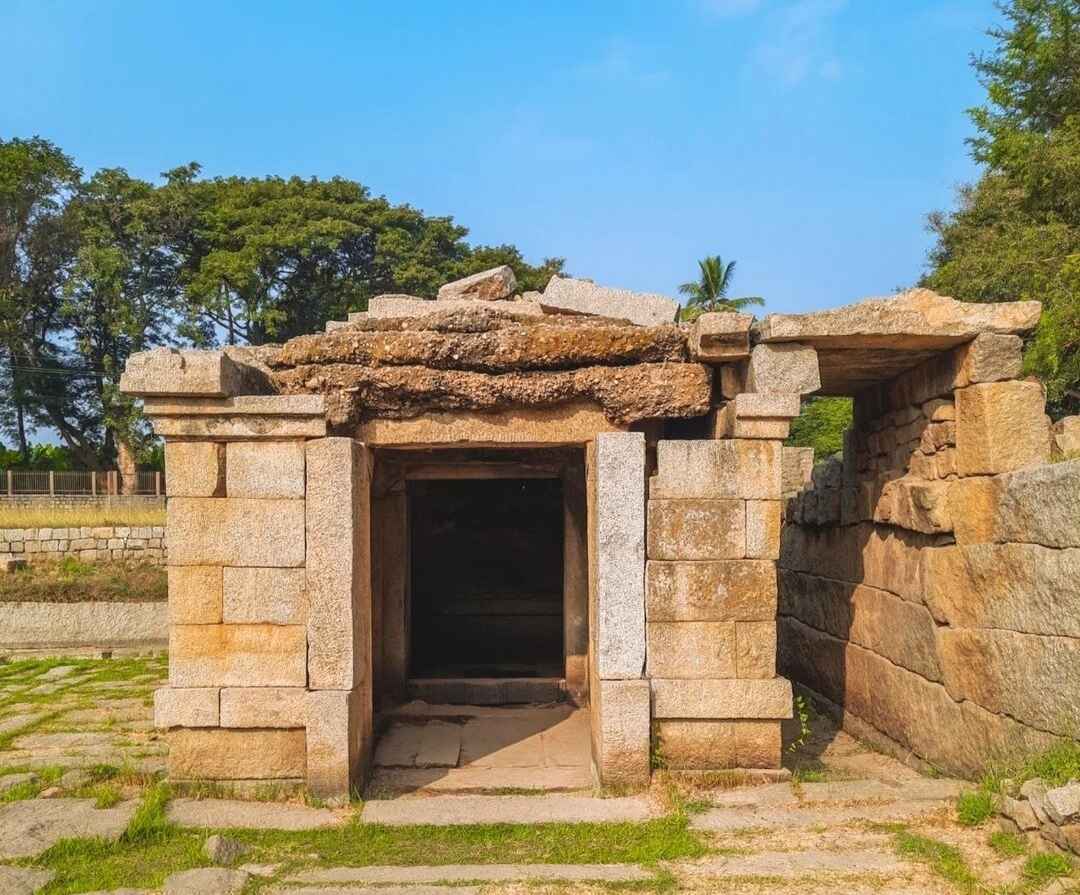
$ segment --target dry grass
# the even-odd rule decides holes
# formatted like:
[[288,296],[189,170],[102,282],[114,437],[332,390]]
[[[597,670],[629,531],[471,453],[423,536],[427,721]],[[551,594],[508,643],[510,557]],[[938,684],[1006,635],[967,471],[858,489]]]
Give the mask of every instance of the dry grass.
[[108,602],[164,602],[167,598],[167,581],[165,567],[142,562],[84,562],[68,557],[59,561],[34,563],[13,573],[0,575],[0,602],[29,602],[72,603],[85,601]]
[[10,506],[0,505],[0,529],[8,528],[19,529],[51,527],[72,527],[121,525],[126,526],[161,526],[165,524],[165,510],[160,506],[147,507],[124,504],[107,505],[103,503],[84,507]]

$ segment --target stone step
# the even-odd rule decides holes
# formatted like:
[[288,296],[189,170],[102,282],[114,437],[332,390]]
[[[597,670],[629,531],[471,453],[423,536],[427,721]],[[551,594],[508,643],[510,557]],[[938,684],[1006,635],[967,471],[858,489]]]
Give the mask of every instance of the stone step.
[[856,852],[810,850],[799,852],[763,852],[746,855],[707,858],[694,864],[678,866],[687,876],[716,878],[739,877],[795,878],[825,874],[873,874],[887,876],[906,874],[911,870],[911,866],[892,854],[883,851],[863,850]]
[[521,790],[556,793],[588,791],[595,785],[590,768],[485,768],[435,769],[377,768],[367,788],[366,797],[370,799],[383,799],[410,794],[449,795],[498,795]]
[[836,826],[859,822],[885,823],[914,819],[946,809],[949,803],[934,801],[897,801],[845,806],[829,806],[820,804],[812,808],[802,807],[767,806],[742,808],[736,807],[714,808],[694,817],[691,821],[692,828],[703,831],[720,832],[756,828],[789,829]]
[[269,829],[296,831],[315,829],[333,826],[346,822],[348,811],[337,812],[326,809],[317,809],[302,805],[255,801],[216,799],[205,799],[201,800],[181,798],[170,802],[167,811],[167,818],[180,826],[217,829],[228,828]]
[[543,704],[566,701],[566,679],[550,677],[531,678],[415,678],[407,681],[407,692],[410,699],[421,700],[430,703],[456,704],[468,706],[489,706],[519,704]]
[[605,865],[593,864],[578,865],[538,864],[511,865],[503,864],[475,865],[411,866],[381,866],[325,868],[303,872],[286,879],[287,883],[315,885],[372,884],[442,884],[472,882],[504,882],[538,880],[557,881],[637,882],[650,880],[654,876],[636,865],[620,864]]
[[511,795],[497,796],[444,795],[429,797],[403,797],[398,799],[367,801],[361,815],[362,822],[395,825],[427,824],[448,825],[506,823],[523,824],[565,822],[641,822],[663,814],[662,809],[644,796],[605,798],[566,794],[530,796]]

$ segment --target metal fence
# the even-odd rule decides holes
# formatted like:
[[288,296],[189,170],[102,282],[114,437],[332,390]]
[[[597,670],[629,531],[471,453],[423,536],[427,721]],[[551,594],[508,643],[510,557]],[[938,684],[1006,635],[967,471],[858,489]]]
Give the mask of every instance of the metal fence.
[[[119,495],[122,489],[120,472],[116,470],[94,471],[87,470],[65,471],[46,471],[9,469],[0,472],[0,493],[10,496],[27,495]],[[163,473],[151,470],[136,472],[134,494],[160,496],[165,494],[165,482]]]

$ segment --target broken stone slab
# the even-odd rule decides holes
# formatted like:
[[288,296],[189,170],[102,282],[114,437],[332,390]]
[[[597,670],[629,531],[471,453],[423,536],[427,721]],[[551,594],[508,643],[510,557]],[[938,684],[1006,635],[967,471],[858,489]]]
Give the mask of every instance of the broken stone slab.
[[713,809],[691,818],[692,829],[710,832],[726,832],[751,828],[806,829],[824,826],[836,826],[860,822],[879,823],[912,820],[941,811],[943,807],[942,803],[927,801],[907,802],[906,801],[848,806],[801,808],[774,807],[750,808],[721,808]]
[[206,799],[174,799],[169,805],[167,812],[169,820],[183,827],[219,829],[234,828],[269,829],[292,831],[308,830],[336,826],[342,823],[344,818],[327,809],[317,809],[300,805],[234,800]]
[[0,860],[33,856],[52,846],[60,839],[78,837],[97,837],[116,842],[135,813],[136,804],[133,800],[108,809],[96,809],[94,799],[57,798],[45,801],[37,800],[16,801],[0,808]]
[[286,393],[313,391],[326,394],[330,423],[339,426],[375,418],[409,419],[443,411],[459,414],[469,410],[490,413],[510,409],[550,407],[584,401],[596,402],[610,421],[623,426],[647,419],[701,417],[709,411],[711,395],[711,368],[691,363],[644,363],[628,366],[583,368],[560,371],[532,371],[497,374],[436,370],[420,366],[381,367],[375,368],[347,364],[307,365],[275,372],[274,381]]
[[565,794],[530,796],[457,796],[453,795],[365,802],[361,818],[362,822],[395,826],[416,824],[457,825],[492,823],[530,824],[534,823],[643,822],[657,816],[662,810],[646,796],[603,798]]
[[749,357],[750,353],[750,344],[749,333],[755,318],[751,315],[729,312],[709,312],[701,315],[695,320],[690,329],[689,343],[691,355],[695,360],[705,363],[727,363]]
[[654,876],[639,866],[622,864],[494,864],[466,865],[341,867],[311,870],[290,876],[286,881],[291,883],[328,886],[355,883],[379,885],[390,884],[460,883],[473,881],[494,882],[534,881],[601,882],[633,882],[650,880]]
[[[368,310],[362,318],[359,314],[349,314],[349,320],[352,325],[365,320],[377,321],[396,318],[421,318],[437,312],[458,311],[472,311],[492,308],[492,302],[474,298],[446,298],[438,301],[405,295],[386,294],[370,299]],[[538,304],[527,300],[506,299],[498,302],[498,310],[517,316],[536,318],[544,316],[544,309]]]
[[679,303],[660,294],[638,293],[624,289],[599,286],[588,280],[561,277],[555,274],[540,297],[540,306],[545,309],[563,310],[628,320],[638,325],[649,326],[674,322],[678,317]]
[[371,886],[357,886],[326,888],[322,886],[278,887],[262,890],[268,895],[481,895],[481,888],[476,886],[409,885]]
[[238,895],[251,877],[245,871],[220,868],[198,868],[173,874],[164,880],[163,895]]
[[0,866],[0,891],[7,895],[34,895],[51,882],[55,877],[55,871],[22,867]]
[[835,309],[804,314],[770,314],[755,326],[755,335],[759,342],[801,341],[813,345],[835,345],[851,347],[942,348],[973,338],[984,332],[1018,335],[1028,332],[1037,325],[1041,312],[1041,303],[1034,301],[995,303],[975,303],[961,302],[925,289],[913,289],[893,297],[869,299]]
[[1002,796],[998,805],[999,812],[1015,824],[1018,829],[1025,832],[1039,829],[1039,821],[1029,802],[1023,799],[1015,799],[1008,796]]
[[189,349],[158,348],[148,351],[135,353],[128,360],[120,381],[120,390],[127,394],[154,396],[192,396],[225,397],[242,394],[246,391],[256,393],[251,387],[250,375],[241,365],[223,351],[209,351]]
[[755,346],[750,355],[746,383],[747,391],[754,393],[793,393],[798,395],[814,393],[822,387],[817,352],[813,347],[797,343],[787,343],[773,344],[763,343]]
[[512,269],[506,264],[442,285],[438,291],[438,301],[444,301],[459,298],[470,298],[489,301],[506,299],[513,295],[517,287],[516,279]]
[[204,844],[203,852],[210,861],[216,865],[225,866],[231,865],[250,852],[250,848],[240,841],[218,834],[213,834],[207,838]]
[[[894,854],[862,848],[858,851],[814,850],[779,852],[758,852],[753,854],[707,858],[688,867],[686,872],[691,877],[751,879],[755,878],[784,879],[812,877],[816,880],[822,876],[833,875],[855,876],[864,874],[877,876],[908,875],[912,867]],[[766,890],[774,890],[771,884]],[[887,891],[896,891],[890,886]]]
[[1045,795],[1045,805],[1046,811],[1053,823],[1060,826],[1080,818],[1080,782],[1073,780],[1064,786],[1048,789]]
[[29,772],[22,773],[8,774],[0,777],[0,795],[18,786],[28,783],[35,783],[39,779],[36,774]]

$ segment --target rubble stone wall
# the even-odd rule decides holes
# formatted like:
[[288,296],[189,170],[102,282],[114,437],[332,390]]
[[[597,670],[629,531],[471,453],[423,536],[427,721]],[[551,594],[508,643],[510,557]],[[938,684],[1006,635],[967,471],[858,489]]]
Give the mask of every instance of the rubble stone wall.
[[1014,336],[986,335],[934,358],[885,385],[858,394],[843,457],[816,465],[812,483],[788,502],[780,563],[780,662],[783,672],[824,698],[855,732],[894,746],[911,758],[951,772],[975,775],[991,761],[1043,749],[1059,736],[1078,736],[1080,696],[1080,462],[1050,463],[1052,438],[1040,384],[1015,379],[1020,370],[1020,339]]
[[110,560],[140,560],[157,564],[165,561],[165,529],[161,526],[95,526],[81,527],[12,529],[0,529],[0,558],[24,559],[29,562],[61,559],[68,555],[84,561]]

